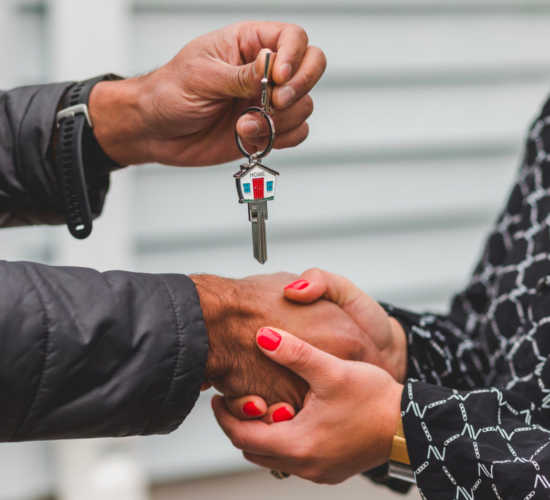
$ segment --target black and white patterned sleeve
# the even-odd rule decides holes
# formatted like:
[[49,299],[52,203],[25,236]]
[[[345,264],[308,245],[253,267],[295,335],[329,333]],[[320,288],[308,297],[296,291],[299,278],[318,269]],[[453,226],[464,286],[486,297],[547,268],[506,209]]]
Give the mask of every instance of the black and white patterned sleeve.
[[482,499],[517,499],[548,498],[550,490],[550,422],[534,402],[514,391],[493,388],[464,391],[409,380],[405,386],[402,402],[402,414],[409,455],[421,496],[427,500],[447,498]]
[[527,499],[550,498],[550,305],[550,101],[529,131],[524,160],[508,203],[489,238],[482,257],[467,288],[455,298],[449,315],[416,314],[385,305],[388,313],[402,324],[408,339],[408,377],[402,400],[402,415],[408,451],[421,495],[427,500],[454,499]]

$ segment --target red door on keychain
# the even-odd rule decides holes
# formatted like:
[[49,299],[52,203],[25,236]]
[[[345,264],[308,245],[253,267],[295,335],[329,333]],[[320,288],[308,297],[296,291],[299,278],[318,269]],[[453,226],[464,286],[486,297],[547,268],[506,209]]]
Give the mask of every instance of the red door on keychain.
[[263,199],[264,197],[264,180],[263,178],[259,178],[257,179],[253,179],[254,200],[255,199]]

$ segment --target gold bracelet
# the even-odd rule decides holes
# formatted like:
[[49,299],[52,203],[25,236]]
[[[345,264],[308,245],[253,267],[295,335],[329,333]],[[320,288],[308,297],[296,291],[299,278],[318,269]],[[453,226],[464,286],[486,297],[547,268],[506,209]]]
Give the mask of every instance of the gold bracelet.
[[393,461],[398,462],[410,465],[410,459],[408,453],[404,431],[403,426],[402,418],[400,418],[396,432],[393,439],[389,460]]

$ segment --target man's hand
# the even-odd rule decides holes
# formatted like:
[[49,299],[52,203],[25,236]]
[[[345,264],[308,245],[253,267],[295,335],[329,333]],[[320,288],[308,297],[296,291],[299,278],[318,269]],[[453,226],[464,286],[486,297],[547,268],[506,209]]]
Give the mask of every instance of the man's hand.
[[243,451],[246,459],[255,464],[272,469],[281,471],[320,483],[336,484],[352,476],[387,462],[400,415],[400,405],[403,388],[384,370],[367,363],[343,361],[320,350],[281,330],[273,332],[279,337],[275,342],[269,333],[266,343],[263,330],[258,331],[257,342],[263,353],[272,360],[288,368],[307,381],[311,389],[306,398],[304,407],[292,420],[270,424],[257,420],[242,421],[231,415],[222,397],[214,396],[213,406],[218,422],[235,446]]
[[206,372],[206,387],[211,384],[228,397],[236,397],[253,394],[263,398],[268,405],[280,402],[288,402],[296,409],[300,409],[309,387],[300,377],[265,357],[255,346],[255,334],[262,325],[271,325],[300,332],[300,337],[319,348],[343,359],[369,362],[390,369],[379,356],[378,350],[372,342],[343,310],[329,301],[322,299],[308,305],[294,303],[284,298],[283,287],[297,277],[284,273],[272,275],[257,276],[241,280],[231,280],[208,275],[191,276],[197,287],[208,333],[210,346]]
[[372,341],[379,351],[383,366],[390,366],[389,372],[400,384],[405,382],[407,371],[407,343],[405,333],[399,322],[393,318],[389,317],[380,304],[362,291],[351,282],[342,276],[317,269],[310,269],[302,274],[298,280],[286,286],[284,292],[287,298],[298,303],[307,304],[313,303],[320,298],[329,300],[338,306],[350,316],[353,320]]
[[266,51],[277,52],[271,71],[271,79],[275,84],[272,95],[272,102],[275,108],[274,118],[277,135],[275,148],[286,148],[296,146],[308,136],[307,119],[313,111],[313,103],[308,93],[321,77],[326,67],[326,58],[320,49],[310,46],[305,31],[297,25],[273,22],[248,21],[235,24],[198,38],[187,44],[171,62],[147,75],[118,82],[103,82],[95,86],[90,98],[90,111],[94,125],[94,132],[105,153],[122,165],[156,162],[176,166],[203,166],[224,163],[241,157],[234,140],[235,125],[245,141],[245,146],[251,152],[259,150],[267,141],[267,126],[258,114],[245,115],[237,122],[239,115],[249,106],[258,105]]

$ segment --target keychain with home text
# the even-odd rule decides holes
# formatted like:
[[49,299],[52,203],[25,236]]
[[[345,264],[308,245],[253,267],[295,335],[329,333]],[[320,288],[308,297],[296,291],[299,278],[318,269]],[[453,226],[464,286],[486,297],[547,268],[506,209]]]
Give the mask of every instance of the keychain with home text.
[[263,77],[261,81],[262,86],[261,107],[249,107],[240,116],[252,112],[258,112],[267,122],[269,129],[269,141],[264,151],[252,154],[248,153],[243,145],[239,133],[235,132],[236,139],[239,149],[248,159],[248,163],[241,165],[241,170],[235,174],[239,203],[246,203],[248,207],[249,220],[252,224],[253,253],[256,260],[263,265],[267,260],[267,251],[265,221],[268,219],[267,202],[274,199],[278,172],[262,164],[262,158],[266,157],[272,149],[275,139],[275,129],[272,117],[273,111],[269,101],[268,72],[271,53],[267,53]]

